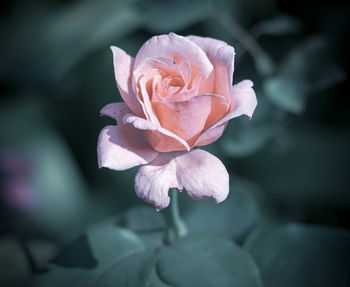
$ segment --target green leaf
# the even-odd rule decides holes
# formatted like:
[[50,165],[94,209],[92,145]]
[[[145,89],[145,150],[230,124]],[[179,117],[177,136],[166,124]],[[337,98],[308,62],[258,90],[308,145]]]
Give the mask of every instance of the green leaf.
[[339,219],[330,214],[342,212],[345,214],[350,202],[350,195],[348,185],[348,171],[350,167],[350,151],[348,147],[350,142],[350,135],[347,128],[337,128],[323,125],[301,122],[298,124],[294,123],[285,131],[279,131],[276,138],[279,142],[268,145],[263,152],[257,153],[239,163],[241,173],[247,175],[252,181],[257,183],[264,191],[264,196],[273,206],[280,206],[277,210],[279,217],[287,216],[287,220],[326,220],[335,224],[340,224]]
[[243,286],[247,286],[251,287],[258,286],[262,286],[258,268],[252,259],[247,253],[232,242],[222,238],[201,234],[192,234],[175,242],[171,246],[165,247],[159,252],[159,257],[157,263],[157,272],[160,279],[167,284],[171,286],[199,286],[203,287],[210,286],[234,286],[238,287]]
[[[275,128],[272,123],[276,118],[277,113],[275,107],[266,98],[260,96],[258,99],[258,105],[251,120],[244,116],[233,120],[228,125],[222,138],[219,142],[222,150],[226,156],[238,158],[250,156],[263,148],[271,139],[275,131]],[[257,92],[258,95],[263,93]]]
[[313,36],[306,39],[293,48],[285,58],[281,64],[280,69],[281,74],[292,78],[304,83],[307,90],[312,92],[315,89],[319,90],[328,88],[345,79],[345,74],[332,57],[330,53],[326,39],[320,36]]
[[278,75],[268,78],[263,84],[264,91],[268,99],[282,109],[288,112],[299,114],[304,111],[307,100],[307,96],[311,93],[331,87],[341,81],[345,79],[345,74],[332,58],[327,49],[327,43],[325,39],[319,36],[313,36],[303,41],[299,44],[291,49],[291,50],[281,63],[279,67]]
[[333,286],[342,287],[350,286],[350,274],[348,269],[350,265],[350,233],[342,230],[335,229],[317,226],[312,226],[308,227],[295,224],[290,224],[276,228],[270,229],[265,229],[251,237],[245,244],[245,249],[252,254],[261,270],[261,275],[265,286],[272,287],[278,287],[282,286],[287,287],[314,287]]
[[166,222],[164,217],[162,213],[157,211],[153,208],[149,206],[141,205],[143,206],[134,207],[130,209],[118,217],[117,221],[118,225],[133,231],[139,235],[142,239],[145,245],[150,248],[162,246],[164,240],[167,228]]
[[0,273],[0,285],[5,287],[8,286],[19,287],[30,286],[32,278],[30,267],[24,252],[20,245],[18,240],[10,236],[0,238],[0,270],[2,270]]
[[154,266],[156,258],[155,252],[150,250],[146,250],[148,251],[136,252],[127,256],[121,260],[114,263],[110,267],[107,272],[103,273],[96,281],[93,286],[96,287],[104,287],[125,286],[132,287],[130,286],[141,287],[153,287],[157,286],[153,284],[151,285],[148,283],[152,280],[153,282],[152,275],[154,270]]
[[217,204],[213,200],[208,200],[197,202],[194,200],[184,217],[186,223],[190,232],[209,232],[228,237],[237,240],[242,240],[247,233],[254,225],[258,219],[258,212],[255,200],[251,194],[244,188],[239,188],[239,182],[231,180],[231,186],[229,196],[224,202]]
[[162,214],[151,207],[142,205],[143,206],[139,206],[131,208],[128,211],[121,215],[120,219],[118,221],[120,225],[131,230],[135,232],[143,232],[158,231],[166,229],[166,223],[164,218]]
[[246,129],[240,128],[233,137],[226,137],[221,146],[226,155],[233,157],[245,157],[250,155],[258,151],[265,146],[267,142],[271,139],[272,135],[272,130],[268,127],[255,128],[251,128],[247,127]]
[[262,35],[282,36],[295,33],[299,31],[301,27],[301,26],[300,22],[296,19],[286,14],[280,14],[276,15],[273,17],[263,21],[256,24],[255,28],[252,32],[256,38]]
[[[86,235],[79,238],[64,249],[57,257],[53,259],[48,267],[49,271],[36,277],[34,286],[39,287],[50,286],[48,287],[63,286],[93,286],[106,277],[113,276],[108,273],[112,270],[125,259],[132,260],[128,258],[145,250],[142,240],[137,235],[130,231],[122,229],[108,221],[105,223],[91,227],[88,231]],[[130,265],[126,264],[123,268]]]
[[19,287],[32,286],[33,276],[33,272],[40,271],[44,265],[46,265],[49,258],[52,258],[57,252],[57,248],[50,242],[42,240],[35,240],[25,241],[22,239],[17,238],[13,236],[8,235],[0,237],[0,271],[0,286],[9,287]]
[[36,240],[30,240],[28,243],[28,248],[31,254],[32,255],[36,265],[36,268],[40,270],[40,269],[44,268],[53,257],[57,255],[58,251],[58,246],[56,246],[53,242],[44,240],[34,239]]
[[299,114],[303,112],[306,102],[305,87],[303,87],[303,82],[298,82],[288,77],[279,76],[275,76],[268,79],[264,81],[263,85],[264,91],[268,99],[282,109],[292,113]]
[[184,0],[176,1],[159,1],[153,0],[146,3],[141,2],[141,7],[144,18],[145,25],[147,29],[154,33],[168,33],[172,31],[177,31],[185,28],[207,18],[212,8],[209,1],[200,1],[196,0],[189,2]]

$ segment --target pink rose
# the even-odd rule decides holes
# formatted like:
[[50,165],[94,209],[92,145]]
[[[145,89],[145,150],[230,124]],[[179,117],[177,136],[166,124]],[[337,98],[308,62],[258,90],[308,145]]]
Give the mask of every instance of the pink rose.
[[142,46],[135,59],[116,47],[112,47],[116,80],[119,91],[124,101],[107,105],[101,110],[101,114],[112,117],[117,120],[118,126],[107,126],[101,131],[98,142],[98,158],[99,166],[117,170],[123,170],[142,164],[135,178],[135,189],[138,196],[160,210],[168,206],[170,199],[168,195],[169,188],[185,189],[192,198],[199,199],[214,198],[216,202],[221,202],[227,197],[229,190],[229,176],[221,161],[206,151],[194,148],[212,143],[221,136],[229,120],[244,114],[251,117],[257,104],[252,82],[247,80],[232,86],[232,80],[234,60],[234,48],[219,40],[194,36],[182,37],[170,32],[170,34],[153,37]]

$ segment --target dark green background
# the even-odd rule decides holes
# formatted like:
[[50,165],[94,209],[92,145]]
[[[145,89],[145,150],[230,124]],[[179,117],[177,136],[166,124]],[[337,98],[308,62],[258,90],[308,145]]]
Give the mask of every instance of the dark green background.
[[[331,286],[323,279],[338,276],[338,287],[349,282],[343,258],[349,255],[350,201],[349,174],[350,166],[349,64],[349,43],[350,5],[345,1],[335,1],[217,0],[194,1],[88,0],[18,1],[0,1],[0,286],[32,286],[31,262],[25,252],[31,252],[36,265],[42,266],[91,224],[124,212],[138,205],[145,205],[134,193],[133,182],[137,168],[120,172],[97,168],[96,143],[99,132],[105,125],[113,123],[111,119],[99,117],[99,111],[104,105],[121,100],[114,79],[111,45],[118,46],[134,57],[145,41],[154,35],[172,32],[182,35],[194,34],[223,40],[236,48],[234,84],[243,79],[252,79],[259,103],[252,120],[245,118],[232,120],[222,138],[206,148],[222,160],[230,173],[230,195],[224,203],[216,205],[210,201],[192,201],[184,192],[180,197],[180,208],[191,232],[205,232],[230,238],[247,250],[259,266],[264,286]],[[134,231],[147,223],[133,219],[139,213],[126,213],[118,223]],[[164,267],[164,274],[176,286],[176,277]],[[257,45],[264,50],[252,56],[249,51]],[[88,257],[82,257],[83,266],[93,266]],[[253,235],[262,228],[259,239],[255,242]],[[176,263],[162,260],[161,267]],[[148,261],[147,253],[136,262]],[[299,270],[316,266],[309,272]],[[172,257],[170,248],[163,253]],[[325,274],[319,278],[311,272]]]

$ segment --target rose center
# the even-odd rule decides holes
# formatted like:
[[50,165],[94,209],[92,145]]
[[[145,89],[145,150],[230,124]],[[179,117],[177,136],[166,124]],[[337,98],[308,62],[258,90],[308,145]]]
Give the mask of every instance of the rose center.
[[177,93],[184,87],[184,83],[183,79],[179,76],[167,76],[160,81],[157,86],[157,92],[164,98],[168,97],[166,96],[171,96]]

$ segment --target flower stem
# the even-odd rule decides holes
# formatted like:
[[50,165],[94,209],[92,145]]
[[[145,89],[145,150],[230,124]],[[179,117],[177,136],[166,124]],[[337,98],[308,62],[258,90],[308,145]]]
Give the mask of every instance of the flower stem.
[[181,217],[179,212],[178,199],[178,191],[175,189],[171,189],[170,192],[171,201],[170,203],[171,223],[177,237],[178,238],[180,238],[186,236],[188,232],[185,224]]

